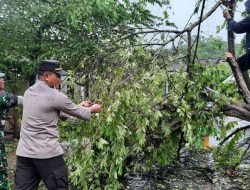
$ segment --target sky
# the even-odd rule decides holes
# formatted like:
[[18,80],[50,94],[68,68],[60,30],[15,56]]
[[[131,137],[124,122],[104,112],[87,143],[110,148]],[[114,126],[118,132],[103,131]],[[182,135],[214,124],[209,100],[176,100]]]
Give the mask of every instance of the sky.
[[[179,30],[185,29],[184,28],[190,17],[191,16],[194,9],[196,0],[170,0],[172,9],[166,11],[168,12],[170,17],[169,20],[175,23]],[[219,33],[216,33],[216,27],[219,26],[223,25],[223,24],[225,20],[222,15],[222,12],[224,7],[219,7],[208,19],[201,24],[201,29],[202,33],[200,34],[207,36],[213,35],[214,36],[220,37],[225,40],[227,40],[227,32],[226,28],[222,29]],[[238,6],[236,10],[235,16],[235,20],[238,21],[242,19],[241,14],[245,9],[244,5],[243,3],[239,4],[238,2]],[[215,5],[217,1],[215,0],[207,0],[206,3],[206,8],[204,12],[204,14],[210,10],[211,10],[211,7]],[[150,9],[154,12],[153,13],[157,15],[161,15],[161,8],[155,6]],[[236,42],[241,42],[239,41],[243,38],[244,34],[238,35],[237,33],[236,38]],[[190,22],[194,21],[193,22],[197,21],[200,14],[200,12],[199,11],[199,15],[194,15],[194,16]]]

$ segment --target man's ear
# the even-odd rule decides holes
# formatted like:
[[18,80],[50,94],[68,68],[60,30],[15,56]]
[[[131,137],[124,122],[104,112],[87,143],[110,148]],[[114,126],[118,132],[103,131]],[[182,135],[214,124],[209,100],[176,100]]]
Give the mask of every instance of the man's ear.
[[49,72],[44,72],[43,77],[45,81],[48,81],[48,78],[50,74]]

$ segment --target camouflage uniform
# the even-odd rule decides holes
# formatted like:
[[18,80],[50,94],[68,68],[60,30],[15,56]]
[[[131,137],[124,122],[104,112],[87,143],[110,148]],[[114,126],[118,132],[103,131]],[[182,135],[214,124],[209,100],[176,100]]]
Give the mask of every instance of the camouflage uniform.
[[16,96],[11,93],[9,93],[2,91],[0,93],[0,189],[8,189],[8,185],[7,166],[7,162],[5,148],[4,139],[3,141],[4,133],[4,125],[3,125],[1,120],[3,120],[6,118],[9,108],[17,105],[18,100],[17,96]]

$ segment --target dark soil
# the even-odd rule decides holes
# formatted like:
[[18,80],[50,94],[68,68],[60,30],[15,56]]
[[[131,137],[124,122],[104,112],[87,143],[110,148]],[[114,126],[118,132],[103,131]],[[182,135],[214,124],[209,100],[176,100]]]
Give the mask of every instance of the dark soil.
[[[148,175],[142,174],[129,174],[129,175],[124,186],[124,189],[129,190],[250,190],[250,160],[241,165],[237,170],[223,169],[216,169],[210,152],[208,151],[204,151],[186,158],[182,160],[182,164],[174,165],[163,168],[157,168],[153,166],[151,171]],[[9,182],[12,190],[13,189],[14,179],[14,174],[16,161],[16,157],[15,152],[17,141],[10,140],[6,145],[8,165],[9,177]],[[40,189],[45,189],[44,187],[40,187]]]

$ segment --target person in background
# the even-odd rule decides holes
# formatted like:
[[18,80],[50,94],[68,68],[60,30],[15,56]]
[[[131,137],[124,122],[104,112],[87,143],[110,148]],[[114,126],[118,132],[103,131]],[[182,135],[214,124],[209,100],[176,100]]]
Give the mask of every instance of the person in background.
[[237,59],[237,62],[239,65],[240,70],[242,71],[243,77],[249,90],[250,90],[250,81],[248,73],[248,69],[250,68],[250,0],[247,0],[244,5],[248,14],[249,15],[242,20],[238,22],[234,21],[231,16],[227,9],[223,11],[223,15],[226,19],[228,24],[228,27],[229,31],[232,31],[238,34],[245,33],[246,33],[245,54]]
[[44,60],[40,62],[38,70],[38,79],[36,83],[27,89],[24,95],[22,123],[19,143],[16,151],[17,159],[16,165],[15,190],[32,190],[38,189],[39,183],[42,179],[48,190],[68,190],[68,179],[67,168],[63,158],[63,151],[59,142],[59,133],[57,125],[61,111],[71,116],[73,116],[83,120],[89,120],[92,113],[99,113],[102,109],[102,105],[98,104],[94,104],[90,105],[89,101],[84,101],[77,105],[71,101],[68,97],[57,89],[61,82],[61,76],[66,75],[66,73],[62,68],[60,62],[55,60]]
[[5,149],[4,136],[4,132],[5,120],[7,116],[10,107],[11,107],[22,104],[22,98],[21,96],[17,96],[11,93],[7,92],[4,91],[5,86],[5,82],[4,77],[5,79],[5,74],[1,72],[0,73],[0,188],[1,190],[5,189],[7,190],[8,188],[8,181],[7,162]]

